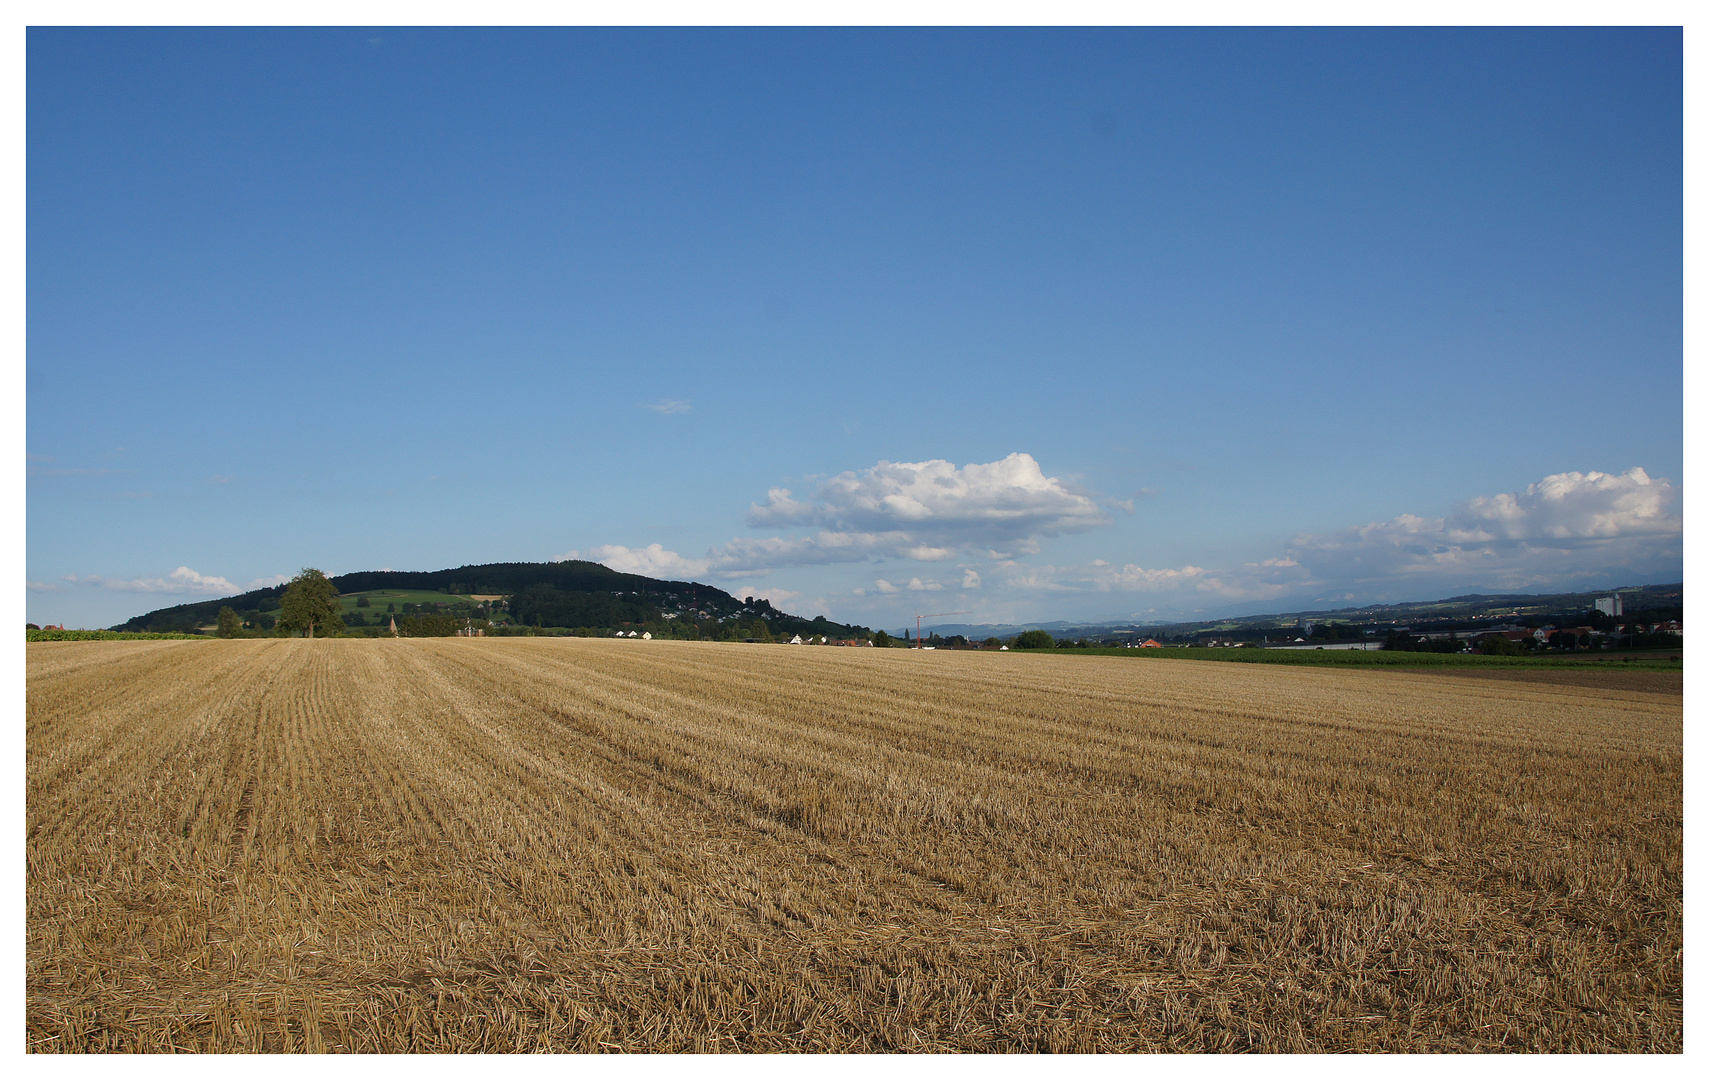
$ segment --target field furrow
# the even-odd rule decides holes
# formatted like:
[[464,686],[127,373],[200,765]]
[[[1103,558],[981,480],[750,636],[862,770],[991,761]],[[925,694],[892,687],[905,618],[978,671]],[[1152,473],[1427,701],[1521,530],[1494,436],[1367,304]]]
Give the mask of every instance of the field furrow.
[[1404,673],[1081,657],[559,639],[269,640],[38,643],[29,646],[27,715],[27,1025],[30,1050],[435,1051],[1677,1051],[1682,1043],[1682,709],[1678,693]]

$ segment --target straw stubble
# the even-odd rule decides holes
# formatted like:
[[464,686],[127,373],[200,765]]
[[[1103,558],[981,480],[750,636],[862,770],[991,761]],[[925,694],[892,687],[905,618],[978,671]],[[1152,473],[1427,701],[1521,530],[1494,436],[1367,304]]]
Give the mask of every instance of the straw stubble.
[[1682,709],[1678,692],[1408,674],[1106,658],[568,639],[278,640],[40,643],[27,646],[27,1033],[33,1051],[1305,1051],[1678,1051],[1682,1046]]

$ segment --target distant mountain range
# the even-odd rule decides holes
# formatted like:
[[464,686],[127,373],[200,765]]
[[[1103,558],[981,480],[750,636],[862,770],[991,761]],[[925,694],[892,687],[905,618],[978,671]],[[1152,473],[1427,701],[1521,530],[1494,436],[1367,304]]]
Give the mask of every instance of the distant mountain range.
[[[959,635],[975,641],[990,637],[1007,638],[1028,629],[1043,629],[1057,639],[1096,638],[1131,635],[1178,637],[1195,632],[1254,630],[1297,626],[1300,620],[1364,625],[1486,619],[1507,616],[1518,618],[1579,612],[1592,609],[1596,599],[1619,593],[1627,611],[1683,608],[1683,583],[1636,586],[1590,592],[1542,594],[1470,594],[1439,600],[1262,614],[1199,621],[1138,623],[1134,622],[1081,623],[1061,621],[1002,624],[931,623],[921,627],[922,633],[948,637]],[[892,631],[897,638],[914,631],[911,626]]]

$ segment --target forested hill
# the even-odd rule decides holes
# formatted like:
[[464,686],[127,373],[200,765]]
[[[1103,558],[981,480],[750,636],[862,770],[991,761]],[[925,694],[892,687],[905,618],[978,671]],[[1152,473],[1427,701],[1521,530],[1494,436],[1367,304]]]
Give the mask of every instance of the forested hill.
[[[381,590],[439,592],[455,596],[504,596],[509,620],[521,625],[551,627],[612,627],[670,621],[711,619],[726,623],[763,619],[771,633],[823,634],[834,637],[855,636],[866,629],[790,615],[759,599],[749,604],[714,586],[684,581],[667,581],[618,572],[595,562],[568,560],[559,562],[482,564],[435,571],[361,571],[329,578],[341,595]],[[241,615],[276,609],[286,586],[281,585],[221,598],[159,609],[131,619],[112,629],[130,631],[186,630],[213,624],[221,607],[230,607]]]

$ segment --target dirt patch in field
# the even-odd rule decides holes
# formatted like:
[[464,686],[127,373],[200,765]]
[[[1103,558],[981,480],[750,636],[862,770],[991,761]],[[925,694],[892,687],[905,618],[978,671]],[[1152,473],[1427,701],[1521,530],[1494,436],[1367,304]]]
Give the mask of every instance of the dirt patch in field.
[[1547,669],[1541,668],[1475,669],[1431,668],[1409,669],[1420,673],[1459,678],[1488,679],[1626,691],[1634,691],[1683,695],[1683,671],[1625,670],[1612,666],[1605,668]]

